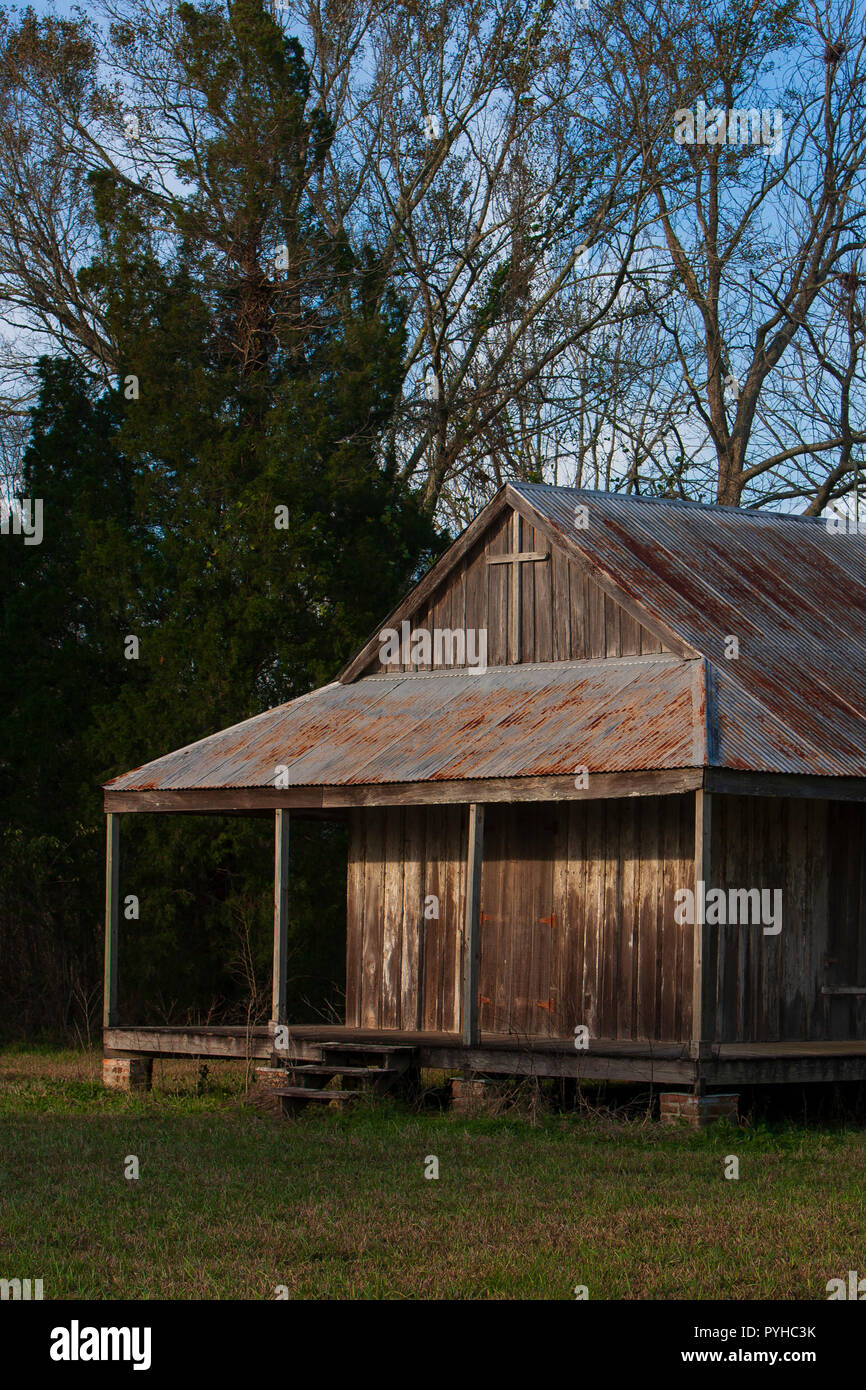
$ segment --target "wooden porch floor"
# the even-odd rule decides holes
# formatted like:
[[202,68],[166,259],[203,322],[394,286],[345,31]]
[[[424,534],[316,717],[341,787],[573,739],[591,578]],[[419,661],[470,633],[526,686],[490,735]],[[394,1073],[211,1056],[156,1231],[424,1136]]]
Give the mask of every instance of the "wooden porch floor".
[[[728,1043],[713,1045],[712,1056],[698,1063],[689,1056],[688,1043],[593,1039],[588,1050],[578,1052],[568,1039],[483,1034],[478,1047],[466,1048],[458,1034],[359,1028],[342,1025],[290,1025],[287,1058],[318,1060],[322,1042],[348,1042],[416,1047],[419,1066],[518,1075],[556,1076],[691,1085],[699,1079],[712,1086],[780,1082],[866,1080],[866,1041]],[[224,1027],[129,1026],[105,1028],[103,1040],[106,1055],[249,1058],[266,1061],[275,1057],[271,1027]]]

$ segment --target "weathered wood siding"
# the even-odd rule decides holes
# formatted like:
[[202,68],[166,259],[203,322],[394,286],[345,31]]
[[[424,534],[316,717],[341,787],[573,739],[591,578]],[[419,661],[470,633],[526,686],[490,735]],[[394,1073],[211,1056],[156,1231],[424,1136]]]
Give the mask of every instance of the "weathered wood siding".
[[374,807],[350,813],[347,909],[347,956],[346,1023],[355,1026],[456,1033],[459,1027],[462,933],[466,878],[467,810],[466,806]]
[[[690,794],[588,802],[495,804],[487,806],[481,893],[479,1012],[481,1033],[564,1040],[584,1023],[594,1038],[672,1041],[690,1038],[694,927],[675,922],[676,890],[693,887],[694,797]],[[711,1035],[717,1042],[816,1042],[866,1038],[866,994],[825,992],[866,987],[866,807],[856,802],[713,796],[711,888],[782,890],[782,931],[770,936],[759,922],[711,926],[706,966],[715,981]],[[359,1026],[454,1032],[459,1028],[467,818],[465,806],[367,808],[352,812],[348,896],[347,1022]],[[426,896],[438,899],[438,917],[424,915]]]
[[674,892],[692,881],[693,798],[688,795],[560,804],[488,806],[486,819],[481,932],[481,1030],[490,1033],[516,1033],[532,1037],[571,1038],[580,1023],[596,1038],[676,1040],[688,1038],[691,1008],[692,928],[674,924]]
[[[521,521],[520,547],[522,551],[551,551],[548,561],[521,563],[521,661],[544,662],[656,653],[666,650],[661,641],[615,603],[569,558],[526,522]],[[514,552],[511,511],[493,523],[481,542],[469,551],[444,584],[411,616],[412,629],[441,630],[487,629],[488,666],[509,663],[512,593],[511,564],[487,564],[487,556]],[[383,664],[377,657],[367,668],[367,674],[405,669],[399,661]],[[418,662],[411,669],[430,669]]]
[[[691,1007],[692,930],[674,923],[674,892],[692,881],[693,797],[687,795],[559,804],[543,803],[488,805],[486,812],[481,897],[480,1026],[483,1033],[572,1039],[576,1024],[587,1024],[592,1038],[688,1039]],[[351,820],[348,902],[347,1022],[354,1025],[450,1031],[458,1030],[467,822],[466,807],[389,808],[355,811]],[[424,900],[429,893],[439,898],[439,918],[424,917]]]
[[715,796],[713,800],[713,887],[782,890],[782,931],[777,935],[765,934],[761,925],[726,925],[713,929],[719,934],[714,965],[716,985],[715,1039],[728,1042],[837,1041],[866,1037],[866,996],[822,994],[823,989],[866,987],[866,809],[862,804],[821,800]]

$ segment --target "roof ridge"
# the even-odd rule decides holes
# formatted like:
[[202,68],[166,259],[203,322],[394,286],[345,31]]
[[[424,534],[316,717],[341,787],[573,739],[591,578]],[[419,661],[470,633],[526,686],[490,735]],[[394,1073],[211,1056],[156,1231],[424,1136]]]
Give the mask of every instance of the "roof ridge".
[[759,520],[764,519],[794,521],[826,526],[826,518],[759,508],[747,508],[715,502],[705,502],[690,498],[664,497],[613,491],[608,489],[575,487],[567,485],[517,481],[507,484],[522,495],[531,496],[533,492],[555,492],[594,498],[606,498],[649,506],[654,505],[688,510],[713,511]]
[[683,663],[701,660],[701,655],[682,657],[673,652],[657,652],[605,657],[573,658],[543,662],[513,662],[489,664],[481,671],[479,667],[467,666],[441,667],[377,672],[358,677],[352,684],[357,685],[361,682],[464,675],[477,679],[479,675],[508,671],[537,671],[546,669],[560,671],[575,668],[583,669],[593,666],[600,667]]

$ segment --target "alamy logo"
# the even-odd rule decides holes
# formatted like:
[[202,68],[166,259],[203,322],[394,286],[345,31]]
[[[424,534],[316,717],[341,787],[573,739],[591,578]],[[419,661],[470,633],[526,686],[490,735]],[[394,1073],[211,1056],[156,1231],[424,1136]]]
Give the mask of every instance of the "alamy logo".
[[846,497],[841,504],[842,510],[834,508],[827,512],[824,519],[827,531],[832,533],[866,535],[866,519],[860,520],[858,502],[850,497]]
[[843,1278],[834,1278],[829,1280],[826,1285],[826,1289],[829,1295],[829,1301],[838,1300],[855,1300],[862,1301],[866,1300],[866,1278],[858,1279],[858,1273],[854,1270],[849,1270],[847,1286]]
[[447,629],[435,628],[431,631],[423,628],[413,629],[408,621],[402,621],[399,634],[394,628],[385,628],[378,633],[380,642],[379,659],[383,665],[398,663],[404,666],[437,666],[466,667],[474,673],[481,674],[487,670],[487,629]]
[[69,1327],[55,1327],[51,1333],[50,1358],[55,1361],[120,1361],[133,1362],[133,1370],[149,1370],[151,1363],[151,1348],[152,1330],[148,1327],[81,1327],[77,1319],[72,1321]]
[[704,100],[699,98],[694,112],[686,108],[675,110],[673,139],[678,144],[720,145],[749,144],[766,146],[776,153],[780,145],[783,131],[783,112],[778,108],[772,110],[765,108],[738,109],[708,108]]
[[0,1300],[25,1301],[43,1299],[43,1282],[42,1278],[33,1280],[27,1279],[8,1279],[2,1278],[0,1282]]
[[0,535],[24,535],[24,545],[39,545],[43,538],[43,499],[18,499],[14,498],[10,501],[0,500]]
[[699,881],[697,899],[693,890],[686,888],[676,890],[674,920],[678,924],[687,924],[709,925],[763,925],[765,935],[778,935],[782,928],[782,890],[732,888],[726,891],[720,888],[707,890],[704,881]]

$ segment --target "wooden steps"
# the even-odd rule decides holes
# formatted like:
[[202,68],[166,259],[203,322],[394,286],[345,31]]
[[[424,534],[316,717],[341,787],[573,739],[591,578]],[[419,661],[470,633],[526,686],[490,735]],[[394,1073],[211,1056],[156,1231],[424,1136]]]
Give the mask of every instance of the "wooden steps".
[[299,1086],[290,1086],[277,1089],[273,1093],[280,1101],[282,1115],[294,1115],[311,1103],[328,1105],[332,1102],[343,1102],[356,1098],[361,1092],[329,1089],[322,1089]]
[[295,1074],[332,1077],[336,1075],[347,1076],[356,1076],[363,1079],[397,1074],[396,1069],[358,1065],[350,1065],[339,1062],[323,1063],[302,1062],[292,1064],[292,1070]]
[[347,1052],[366,1052],[372,1054],[414,1054],[418,1049],[411,1045],[402,1045],[380,1044],[373,1042],[357,1042],[323,1041],[318,1044],[321,1050]]
[[[295,1060],[286,1073],[293,1083],[272,1092],[279,1100],[283,1115],[294,1115],[310,1104],[328,1105],[333,1101],[348,1102],[370,1091],[379,1092],[388,1090],[404,1076],[417,1055],[417,1047],[370,1043],[346,1043],[323,1041],[318,1046],[320,1060]],[[335,1077],[351,1080],[355,1084],[352,1089],[329,1089],[323,1079],[330,1080]]]

